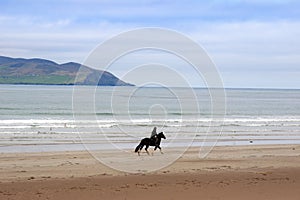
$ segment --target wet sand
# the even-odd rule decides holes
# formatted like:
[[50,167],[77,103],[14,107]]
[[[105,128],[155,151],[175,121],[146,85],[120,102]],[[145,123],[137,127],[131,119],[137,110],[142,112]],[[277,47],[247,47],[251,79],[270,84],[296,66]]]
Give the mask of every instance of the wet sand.
[[[300,199],[300,145],[266,145],[261,146],[216,147],[205,159],[198,159],[198,148],[191,148],[178,160],[173,164],[156,172],[132,174],[115,171],[103,165],[96,160],[87,152],[58,152],[36,153],[0,153],[0,199],[128,199],[205,199]],[[166,150],[165,154],[173,152]],[[140,156],[149,156],[145,153]]]

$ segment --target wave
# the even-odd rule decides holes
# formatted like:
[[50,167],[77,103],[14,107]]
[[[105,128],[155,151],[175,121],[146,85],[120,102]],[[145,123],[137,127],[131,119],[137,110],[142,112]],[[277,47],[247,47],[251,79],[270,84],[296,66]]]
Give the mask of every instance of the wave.
[[3,111],[11,110],[15,111],[16,110],[24,110],[20,108],[12,108],[0,107],[0,110],[5,110]]
[[63,123],[72,123],[75,121],[73,120],[69,120],[61,119],[63,120],[57,119],[14,119],[10,120],[0,120],[0,124],[43,124],[48,123],[53,124],[58,123],[56,124]]
[[114,114],[113,113],[105,112],[96,112],[95,114],[98,116],[113,116]]
[[[111,119],[96,119],[98,120],[82,119],[78,120],[74,119],[8,119],[0,120],[0,124],[31,124],[38,123],[36,124],[45,123],[52,123],[50,124],[57,123],[92,123],[99,122],[97,123],[105,122],[103,123],[112,122],[132,122],[136,123],[151,122],[162,122],[160,121],[169,122],[226,122],[234,122],[233,124],[240,122],[244,123],[251,122],[300,122],[300,118],[255,118],[257,119],[251,118],[247,119],[241,118],[226,118],[222,119],[202,118],[171,118],[167,119],[161,118],[154,119],[148,118],[134,118],[130,119],[126,118],[127,119],[118,118],[115,118]],[[111,115],[108,112],[107,115]]]
[[151,126],[158,125],[156,126],[175,127],[217,127],[221,126],[228,127],[266,127],[270,126],[287,127],[300,127],[300,118],[247,118],[249,119],[241,118],[243,119],[237,118],[213,119],[207,118],[192,118],[188,119],[180,118],[158,119],[143,118],[127,119],[122,119],[114,118],[112,119],[84,120],[68,119],[22,119],[4,120],[0,120],[0,129],[19,129],[42,128],[73,128],[80,127],[85,128],[92,127],[109,128],[114,127],[119,125],[124,126]]

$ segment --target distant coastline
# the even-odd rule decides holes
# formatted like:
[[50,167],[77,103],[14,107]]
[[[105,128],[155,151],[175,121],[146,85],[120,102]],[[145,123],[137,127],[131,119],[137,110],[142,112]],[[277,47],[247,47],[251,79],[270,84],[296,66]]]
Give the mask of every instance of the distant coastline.
[[[134,86],[133,84],[125,82],[121,80],[111,73],[106,71],[97,70],[74,62],[70,62],[62,64],[58,64],[52,61],[38,58],[27,59],[21,58],[15,58],[0,56],[0,84],[27,85],[87,85],[110,86]],[[81,73],[78,75],[79,68]]]
[[[167,87],[170,89],[186,89],[190,88],[198,90],[216,89],[233,90],[238,90],[253,91],[257,90],[256,91],[262,90],[260,91],[277,91],[275,90],[282,91],[299,91],[300,89],[300,88],[253,88],[248,88],[250,87],[243,88],[235,87],[237,88],[231,87],[217,88],[213,88],[199,87],[195,86],[197,87]],[[23,83],[0,83],[0,86],[6,86],[4,85],[11,86],[55,86],[71,86],[69,87],[76,86],[86,86],[86,87],[90,86],[94,86],[96,85],[72,84],[41,84]],[[156,87],[158,86],[153,87],[147,86],[147,87],[130,84],[131,85],[122,85],[119,87],[129,87],[148,88],[164,88],[162,87]],[[103,87],[116,87],[116,85],[100,85]]]

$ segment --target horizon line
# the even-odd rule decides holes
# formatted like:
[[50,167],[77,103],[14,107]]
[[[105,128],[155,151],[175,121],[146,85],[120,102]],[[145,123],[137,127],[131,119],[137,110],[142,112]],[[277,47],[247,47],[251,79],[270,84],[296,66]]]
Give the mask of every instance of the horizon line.
[[222,87],[224,88],[216,87],[210,87],[194,86],[190,87],[180,86],[174,86],[166,87],[160,86],[162,87],[156,86],[136,86],[138,85],[130,86],[111,86],[93,85],[86,85],[68,84],[25,84],[1,84],[0,82],[0,86],[6,86],[4,85],[11,86],[60,86],[65,87],[63,86],[70,87],[76,86],[85,87],[96,87],[94,86],[101,87],[124,87],[124,88],[128,87],[147,88],[174,88],[183,89],[187,88],[200,89],[214,89],[241,90],[241,89],[246,90],[300,90],[300,88],[280,88],[262,87]]

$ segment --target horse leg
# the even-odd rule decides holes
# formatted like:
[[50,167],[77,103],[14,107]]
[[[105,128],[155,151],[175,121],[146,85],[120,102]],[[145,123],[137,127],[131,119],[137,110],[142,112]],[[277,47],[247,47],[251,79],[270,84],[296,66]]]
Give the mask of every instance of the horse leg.
[[140,153],[144,145],[141,145],[138,151],[138,156],[140,156]]
[[156,146],[160,149],[160,153],[163,154],[163,153],[160,146]]
[[149,155],[148,148],[149,148],[149,144],[148,146],[147,144],[145,149],[148,155]]
[[140,153],[144,146],[145,145],[141,145],[138,151],[138,155],[140,156]]
[[155,147],[151,154],[153,157],[154,153],[154,152],[157,148],[157,146],[155,146]]
[[145,145],[141,145],[139,149],[140,152],[143,148],[144,146]]

